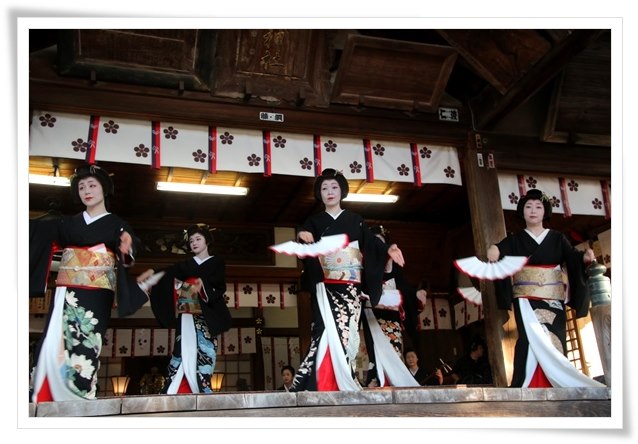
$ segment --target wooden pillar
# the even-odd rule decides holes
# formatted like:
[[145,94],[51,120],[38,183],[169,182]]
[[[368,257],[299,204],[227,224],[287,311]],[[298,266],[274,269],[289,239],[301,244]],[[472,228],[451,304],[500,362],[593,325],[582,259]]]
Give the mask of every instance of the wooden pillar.
[[[505,222],[501,204],[497,171],[494,165],[493,159],[489,159],[490,152],[483,147],[482,140],[479,133],[469,132],[463,164],[466,178],[475,250],[477,256],[482,260],[486,260],[486,253],[489,245],[498,242],[506,236]],[[500,387],[507,387],[512,376],[514,347],[517,336],[513,313],[497,309],[494,287],[491,281],[481,281],[480,288],[482,295],[487,347],[495,386]]]

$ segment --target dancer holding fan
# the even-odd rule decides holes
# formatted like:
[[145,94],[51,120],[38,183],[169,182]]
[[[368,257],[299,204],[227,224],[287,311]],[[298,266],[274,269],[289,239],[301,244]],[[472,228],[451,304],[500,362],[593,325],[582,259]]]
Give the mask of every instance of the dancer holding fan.
[[[527,256],[527,263],[521,270],[514,273],[512,278],[494,279],[498,308],[508,310],[513,304],[518,334],[515,350],[512,387],[598,387],[602,385],[580,372],[566,357],[566,320],[565,305],[572,307],[579,318],[588,314],[589,298],[584,278],[585,265],[595,259],[593,251],[589,248],[584,252],[579,251],[571,245],[565,235],[555,230],[545,228],[543,222],[551,218],[552,208],[549,198],[538,189],[531,189],[518,201],[517,215],[525,221],[526,229],[510,235],[498,243],[490,246],[487,252],[487,260],[494,263],[505,256]],[[569,285],[566,289],[561,266],[566,268]]]

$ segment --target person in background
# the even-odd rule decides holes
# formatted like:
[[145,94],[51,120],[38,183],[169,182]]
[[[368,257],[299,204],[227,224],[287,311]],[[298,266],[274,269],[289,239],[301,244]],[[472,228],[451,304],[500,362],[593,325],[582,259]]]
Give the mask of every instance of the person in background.
[[159,373],[159,370],[157,366],[152,366],[149,373],[145,373],[140,380],[139,384],[140,388],[140,394],[146,395],[151,394],[160,394],[164,384],[164,379],[163,375]]
[[[185,231],[188,249],[194,256],[164,270],[161,278],[150,290],[151,307],[156,318],[163,327],[176,327],[175,341],[171,358],[169,363],[167,380],[162,391],[167,394],[186,393],[212,393],[211,379],[215,366],[218,343],[217,336],[230,329],[232,321],[224,296],[226,290],[225,271],[225,264],[222,258],[210,252],[213,241],[208,224],[197,224],[189,227]],[[153,269],[149,269],[137,278],[142,283],[157,275]]]
[[[585,266],[595,259],[593,251],[588,248],[583,252],[573,247],[563,233],[543,227],[544,221],[551,219],[552,205],[548,196],[538,189],[530,189],[517,203],[517,214],[525,223],[525,229],[509,236],[488,248],[487,255],[488,262],[495,262],[506,256],[526,256],[528,260],[525,266],[512,277],[494,281],[498,309],[509,310],[513,305],[518,336],[515,348],[512,387],[595,387],[604,386],[585,375],[573,366],[566,356],[566,304],[574,309],[577,318],[587,316],[589,307],[589,297],[584,277]],[[569,283],[567,291],[563,278],[562,266],[566,269]]]
[[281,370],[281,374],[283,383],[277,390],[283,391],[281,390],[289,391],[290,387],[292,386],[292,382],[295,374],[295,368],[290,365],[284,365]]
[[[365,301],[362,322],[369,362],[365,385],[369,387],[387,386],[391,385],[405,387],[414,386],[420,384],[406,370],[406,366],[402,359],[404,345],[405,319],[410,318],[415,324],[419,309],[424,309],[427,294],[425,290],[416,290],[404,277],[401,267],[397,266],[389,256],[383,272],[383,291],[381,300],[375,307],[371,307],[370,301]],[[390,245],[390,233],[382,226],[372,226],[371,231],[385,244]],[[384,295],[392,294],[396,296],[397,290],[400,295],[400,299],[396,305],[384,300]],[[416,325],[412,334],[410,343],[414,344],[416,335]]]
[[415,350],[407,350],[405,354],[405,361],[408,369],[420,386],[429,385],[442,385],[444,378],[443,374],[440,368],[438,368],[433,372],[428,373],[425,369],[419,367],[418,364],[419,359]]
[[56,287],[42,337],[35,352],[36,365],[32,374],[32,402],[85,400],[96,398],[100,354],[115,298],[119,315],[127,316],[135,312],[149,299],[128,274],[128,268],[134,264],[134,255],[139,244],[127,222],[107,210],[108,198],[114,194],[114,185],[108,172],[96,164],[78,167],[71,179],[71,191],[86,209],[76,215],[47,220],[30,220],[30,293],[36,293],[45,291],[53,251],[62,249],[63,253],[56,280]]
[[471,343],[469,352],[457,360],[453,367],[450,377],[452,384],[492,384],[492,375],[491,370],[486,353],[486,345],[482,338],[476,337]]
[[313,323],[311,327],[311,342],[307,353],[297,371],[290,391],[362,390],[356,376],[356,357],[359,350],[359,323],[361,312],[361,299],[365,293],[376,306],[382,293],[383,271],[388,255],[400,266],[404,265],[402,251],[395,245],[386,245],[371,232],[360,215],[341,207],[341,201],[349,194],[348,182],[341,172],[326,168],[314,183],[314,193],[316,200],[323,203],[325,210],[310,217],[297,230],[297,241],[305,243],[316,243],[324,236],[343,234],[348,236],[349,243],[345,248],[324,256],[304,258],[303,289],[309,292],[312,298]]

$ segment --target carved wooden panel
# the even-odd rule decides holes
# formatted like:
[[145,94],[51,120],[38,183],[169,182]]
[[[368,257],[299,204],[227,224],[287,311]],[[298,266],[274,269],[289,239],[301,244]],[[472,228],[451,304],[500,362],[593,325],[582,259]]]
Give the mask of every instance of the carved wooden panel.
[[263,30],[229,30],[219,31],[214,93],[215,95],[248,100],[252,97],[258,97],[268,102],[287,102],[299,105],[318,106],[328,106],[328,64],[324,30],[265,29]]
[[367,107],[383,107],[406,110],[420,110],[430,112],[436,111],[440,100],[457,57],[456,52],[449,47],[400,41],[357,35],[349,35],[341,59],[333,90],[332,102]]
[[189,29],[131,30],[110,29],[64,30],[59,47],[60,64],[59,69],[61,75],[83,76],[92,81],[112,81],[161,86],[179,89],[209,90],[209,83],[212,55],[214,47],[214,31]]

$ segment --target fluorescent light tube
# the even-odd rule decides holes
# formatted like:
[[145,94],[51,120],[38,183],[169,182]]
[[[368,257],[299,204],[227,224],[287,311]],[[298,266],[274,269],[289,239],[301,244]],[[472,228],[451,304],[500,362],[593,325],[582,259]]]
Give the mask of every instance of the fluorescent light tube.
[[357,202],[378,203],[394,203],[398,201],[398,196],[394,195],[376,194],[350,193],[343,201]]
[[68,178],[64,177],[45,175],[41,175],[29,174],[29,183],[36,184],[57,186],[70,187],[70,181]]
[[227,186],[211,185],[170,182],[157,182],[157,190],[162,191],[187,192],[192,193],[227,195],[245,196],[248,192],[248,188],[243,187]]

